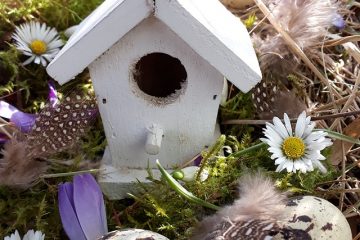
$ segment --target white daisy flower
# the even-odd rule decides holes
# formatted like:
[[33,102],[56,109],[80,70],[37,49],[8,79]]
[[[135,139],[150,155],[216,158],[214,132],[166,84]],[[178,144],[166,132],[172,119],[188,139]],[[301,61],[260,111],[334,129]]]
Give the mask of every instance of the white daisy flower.
[[34,230],[30,230],[24,235],[23,240],[44,240],[45,236],[41,231],[38,231],[34,232]]
[[[41,231],[38,231],[34,232],[34,230],[30,230],[24,235],[23,240],[44,240],[45,236]],[[11,234],[11,235],[4,238],[4,240],[21,240],[21,238],[17,230],[16,230],[14,234]]]
[[31,21],[30,23],[21,24],[20,26],[16,27],[15,32],[12,37],[16,40],[15,47],[19,50],[25,55],[30,57],[22,65],[26,65],[32,62],[39,64],[41,63],[44,66],[54,58],[59,51],[63,43],[59,37],[58,33],[55,28],[47,27],[45,23],[41,24],[38,22]]
[[322,131],[313,131],[315,123],[310,121],[311,117],[306,117],[306,114],[304,110],[299,116],[296,123],[295,132],[293,132],[291,124],[288,115],[284,113],[284,118],[285,126],[278,117],[273,117],[273,124],[269,123],[266,123],[266,128],[264,129],[264,133],[267,138],[261,138],[261,140],[269,145],[268,150],[272,153],[271,158],[275,160],[275,164],[278,165],[276,171],[279,172],[285,169],[289,172],[295,172],[299,170],[304,173],[311,171],[318,167],[321,172],[325,173],[326,169],[320,161],[326,158],[319,152],[332,144],[331,139],[327,138],[326,139],[327,133]]
[[7,236],[3,239],[6,240],[21,240],[20,236],[17,230],[16,229],[15,233],[14,233],[9,236]]

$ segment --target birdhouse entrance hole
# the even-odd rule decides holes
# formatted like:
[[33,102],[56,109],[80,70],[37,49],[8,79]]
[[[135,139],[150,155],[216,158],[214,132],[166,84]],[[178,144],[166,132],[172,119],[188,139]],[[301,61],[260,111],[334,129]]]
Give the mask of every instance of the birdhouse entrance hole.
[[153,97],[157,98],[157,102],[162,99],[175,99],[183,92],[185,85],[187,77],[187,73],[185,69],[180,60],[169,55],[164,53],[156,52],[145,55],[140,58],[138,62],[135,65],[133,72],[133,77],[139,89],[143,92]]

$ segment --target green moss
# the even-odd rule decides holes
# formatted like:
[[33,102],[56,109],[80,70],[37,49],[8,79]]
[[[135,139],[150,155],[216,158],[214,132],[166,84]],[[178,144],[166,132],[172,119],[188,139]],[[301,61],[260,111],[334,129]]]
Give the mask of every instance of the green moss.
[[[222,106],[220,106],[220,121],[222,122],[226,120],[235,119],[254,119],[254,114],[255,116],[254,109],[252,103],[251,96],[249,93],[245,94],[240,92],[235,95],[235,96],[231,98]],[[248,125],[222,125],[224,134],[229,135],[236,136],[240,136],[244,134],[253,132],[254,128]]]
[[87,16],[94,8],[100,4],[103,0],[88,0],[86,1],[72,0],[17,0],[5,0],[0,3],[0,29],[7,31],[12,31],[16,25],[23,22],[33,20],[35,19],[42,22],[46,22],[49,26],[57,28],[60,31],[64,30],[70,26],[77,24]]
[[42,183],[37,185],[30,190],[26,191],[20,191],[14,190],[4,187],[0,187],[0,236],[6,236],[13,232],[17,229],[20,233],[24,234],[30,229],[35,229],[43,231],[48,237],[52,236],[52,239],[63,239],[60,237],[61,227],[60,220],[57,207],[56,184]]

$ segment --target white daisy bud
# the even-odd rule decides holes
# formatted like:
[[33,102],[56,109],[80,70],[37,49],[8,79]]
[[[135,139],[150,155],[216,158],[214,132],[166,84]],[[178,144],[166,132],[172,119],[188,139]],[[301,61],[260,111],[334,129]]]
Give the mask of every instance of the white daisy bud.
[[68,28],[64,31],[64,35],[69,38],[71,37],[76,30],[78,26],[79,25],[76,25],[72,26]]

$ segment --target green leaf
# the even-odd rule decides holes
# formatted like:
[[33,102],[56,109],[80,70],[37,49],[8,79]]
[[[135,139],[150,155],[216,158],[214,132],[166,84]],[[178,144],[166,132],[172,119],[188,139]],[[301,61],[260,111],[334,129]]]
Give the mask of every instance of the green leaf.
[[336,139],[345,141],[356,144],[360,144],[360,140],[356,139],[351,137],[334,131],[327,129],[316,129],[313,131],[323,131],[327,133],[329,137],[334,138]]
[[195,196],[190,192],[186,189],[171,176],[162,166],[158,160],[156,160],[156,163],[162,175],[172,189],[176,191],[179,194],[184,197],[191,202],[214,210],[218,210],[221,208],[217,206],[203,200]]
[[258,150],[267,146],[267,144],[263,142],[259,143],[255,145],[249,147],[245,149],[241,150],[237,152],[232,153],[232,154],[228,156],[231,157],[237,158],[241,156],[249,153],[253,151]]

